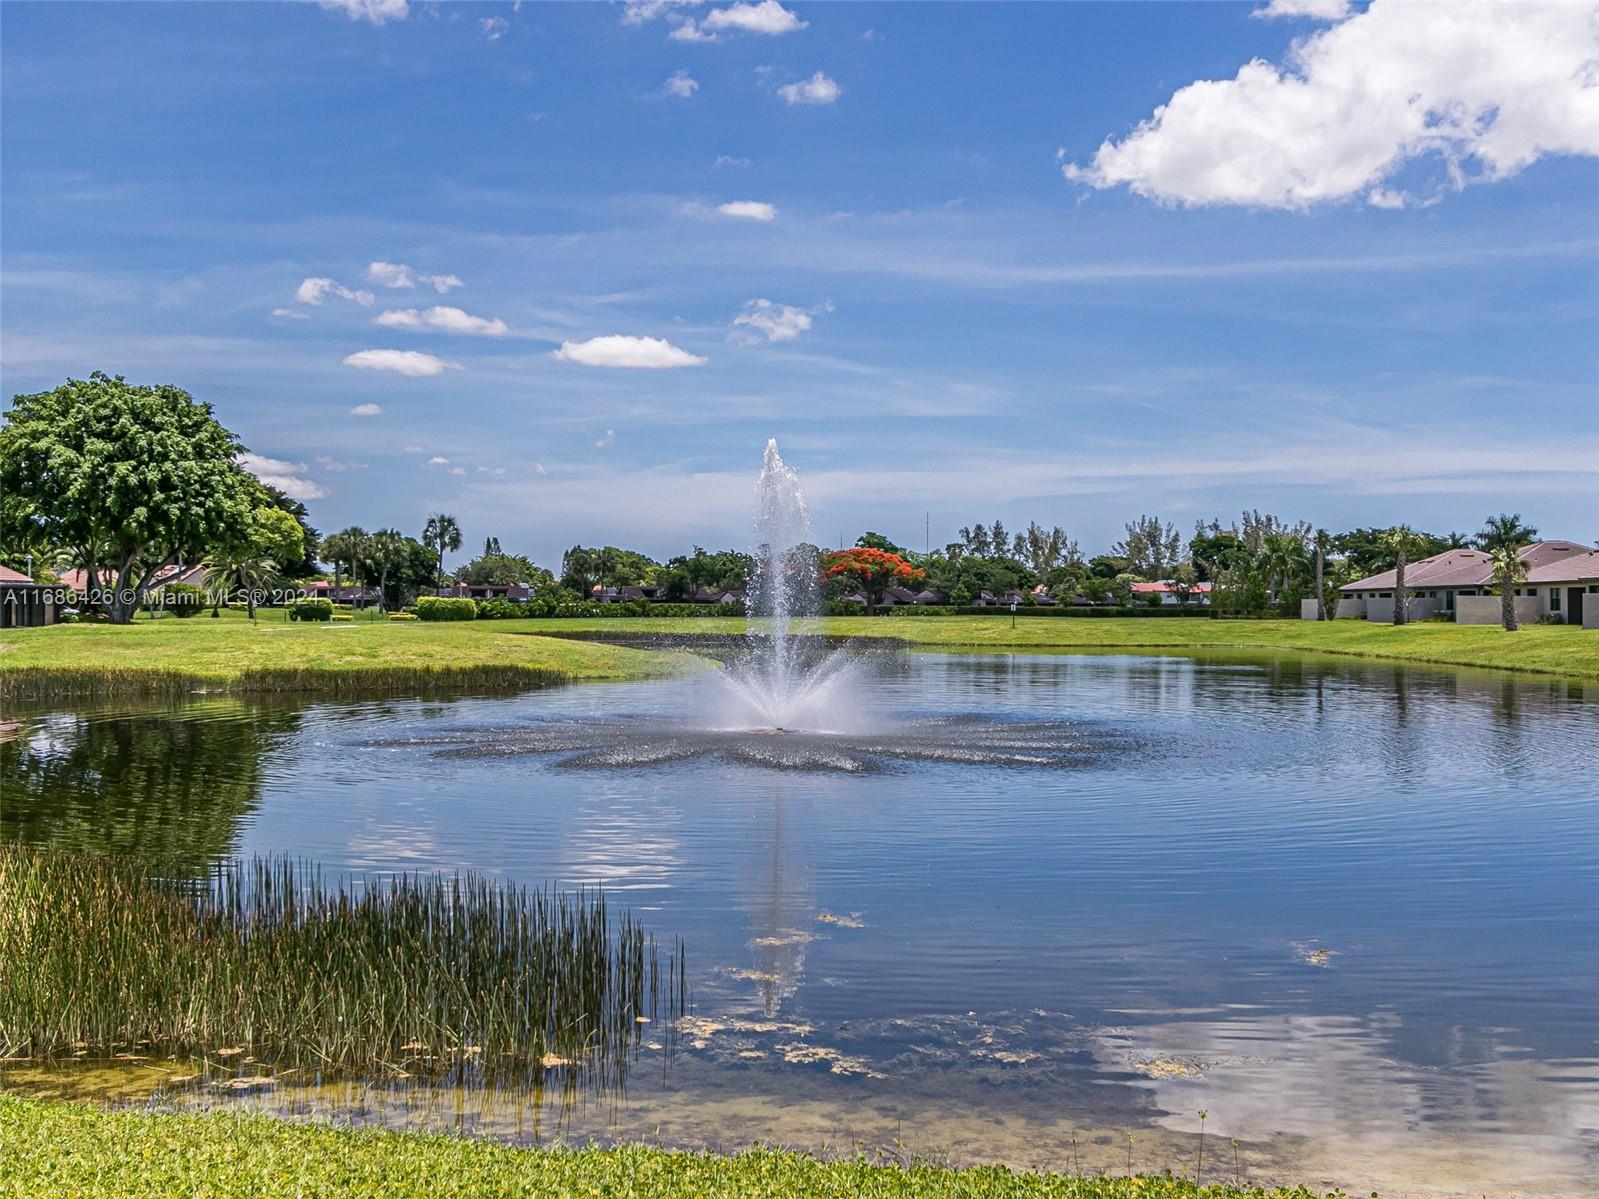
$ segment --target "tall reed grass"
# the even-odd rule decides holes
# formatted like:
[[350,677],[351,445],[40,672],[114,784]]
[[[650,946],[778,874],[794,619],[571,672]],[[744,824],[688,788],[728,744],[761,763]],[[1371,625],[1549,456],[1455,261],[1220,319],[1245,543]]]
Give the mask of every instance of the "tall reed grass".
[[0,846],[0,1056],[107,1055],[124,1050],[205,1056],[249,1053],[275,1062],[369,1071],[417,1061],[494,1076],[521,1071],[618,1076],[665,997],[672,1014],[682,1009],[682,950],[668,953],[664,976],[655,942],[626,911],[613,915],[602,893],[529,889],[471,875],[327,879],[315,865],[278,858],[227,863],[197,877],[118,857]]

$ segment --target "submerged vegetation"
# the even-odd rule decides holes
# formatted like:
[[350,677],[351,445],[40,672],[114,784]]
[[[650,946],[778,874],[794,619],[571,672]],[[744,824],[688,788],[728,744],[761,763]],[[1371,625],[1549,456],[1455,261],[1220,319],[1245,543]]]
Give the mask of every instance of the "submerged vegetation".
[[746,1197],[914,1196],[923,1199],[1313,1199],[1322,1192],[1237,1185],[1199,1186],[1172,1176],[1084,1177],[1014,1172],[1001,1166],[952,1169],[926,1164],[884,1165],[857,1158],[827,1160],[789,1151],[765,1148],[729,1156],[633,1146],[613,1149],[538,1150],[452,1137],[286,1123],[255,1115],[108,1112],[85,1106],[0,1096],[0,1196],[53,1194],[108,1197],[184,1195],[295,1199],[307,1195],[380,1195],[393,1199],[496,1195],[574,1195],[649,1196],[655,1199]]
[[394,1071],[402,1059],[435,1071],[542,1079],[548,1069],[603,1082],[618,1077],[663,997],[675,1012],[682,979],[680,949],[662,968],[654,942],[626,911],[614,918],[602,894],[531,890],[475,876],[395,876],[329,882],[315,866],[278,858],[226,863],[197,876],[125,859],[12,846],[0,849],[0,1057],[101,1056],[147,1052],[226,1058],[245,1055],[319,1070]]

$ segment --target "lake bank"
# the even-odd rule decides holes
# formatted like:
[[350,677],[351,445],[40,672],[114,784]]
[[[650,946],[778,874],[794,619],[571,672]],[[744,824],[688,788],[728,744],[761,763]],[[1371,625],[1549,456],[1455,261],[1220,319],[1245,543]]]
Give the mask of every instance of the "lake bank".
[[[742,617],[700,619],[641,618],[504,620],[463,623],[375,622],[305,625],[272,620],[163,620],[123,626],[81,625],[7,630],[0,638],[0,697],[188,693],[193,691],[351,693],[364,689],[408,693],[445,689],[511,690],[570,682],[657,677],[696,666],[693,655],[617,645],[572,636],[617,634],[661,637],[741,634],[745,627]],[[1335,655],[1422,665],[1485,668],[1599,681],[1599,633],[1566,626],[1531,626],[1511,635],[1498,628],[1426,622],[1400,628],[1363,622],[1217,621],[1191,619],[1023,617],[998,616],[823,618],[820,631],[838,637],[891,639],[922,647],[1000,650],[1241,650]]]

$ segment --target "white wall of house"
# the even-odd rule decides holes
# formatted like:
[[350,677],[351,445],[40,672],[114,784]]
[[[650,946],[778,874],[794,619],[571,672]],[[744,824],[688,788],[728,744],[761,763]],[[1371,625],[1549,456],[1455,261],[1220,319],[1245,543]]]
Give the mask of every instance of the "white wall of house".
[[[1395,606],[1394,596],[1390,595],[1381,597],[1372,597],[1367,600],[1365,606],[1365,619],[1372,622],[1392,623]],[[1407,602],[1406,613],[1408,621],[1425,620],[1442,609],[1442,602],[1439,598],[1413,596]]]
[[[1502,618],[1502,601],[1499,595],[1482,595],[1478,596],[1458,596],[1456,603],[1456,624],[1499,625]],[[1537,599],[1525,596],[1519,596],[1514,599],[1517,623],[1534,624],[1540,614]]]

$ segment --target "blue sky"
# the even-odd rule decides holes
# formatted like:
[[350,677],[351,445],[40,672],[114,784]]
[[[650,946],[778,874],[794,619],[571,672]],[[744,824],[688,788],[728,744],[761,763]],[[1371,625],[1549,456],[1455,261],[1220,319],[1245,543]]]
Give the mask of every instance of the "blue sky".
[[824,543],[872,527],[920,548],[977,519],[1061,524],[1093,553],[1143,511],[1180,524],[1257,507],[1332,528],[1396,523],[1473,532],[1488,511],[1517,510],[1550,535],[1599,538],[1599,85],[1580,66],[1599,54],[1592,4],[1386,7],[1317,0],[1248,4],[431,4],[5,4],[0,251],[4,394],[41,390],[96,369],[187,387],[245,439],[259,472],[305,497],[320,528],[393,525],[414,534],[435,509],[549,563],[574,541],[618,543],[658,554],[748,541],[752,482],[769,435],[805,478]]

